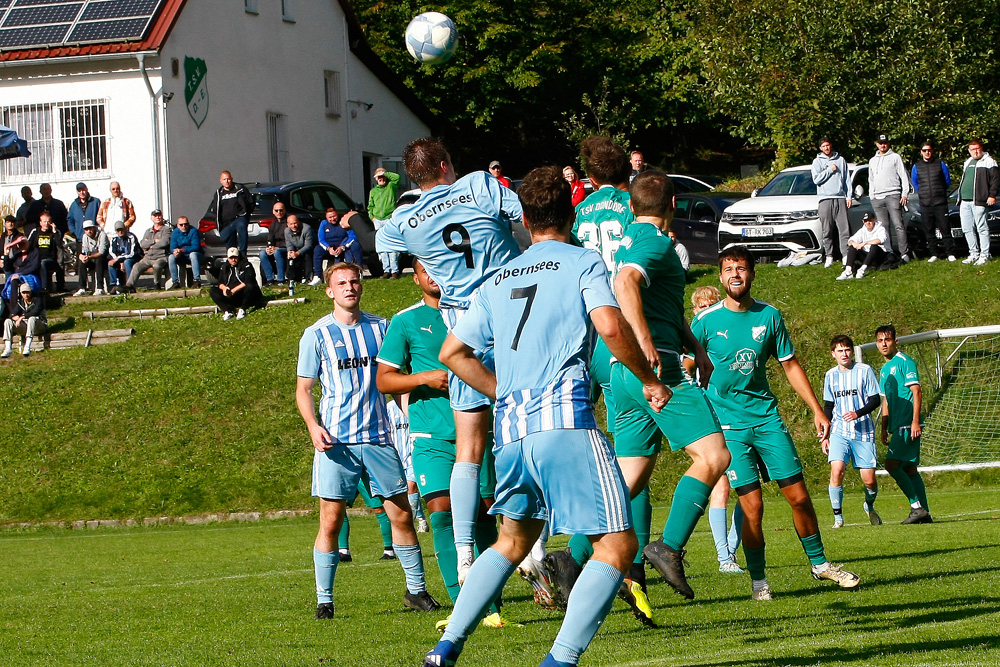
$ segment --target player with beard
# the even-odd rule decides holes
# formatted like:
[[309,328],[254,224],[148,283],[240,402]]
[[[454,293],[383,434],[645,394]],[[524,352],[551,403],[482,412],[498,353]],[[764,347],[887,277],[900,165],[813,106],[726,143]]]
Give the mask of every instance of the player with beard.
[[708,396],[720,420],[732,458],[727,475],[738,496],[744,515],[742,538],[747,567],[753,580],[752,599],[771,600],[772,593],[765,576],[765,545],[762,525],[763,509],[761,482],[755,459],[756,451],[792,509],[794,525],[810,563],[813,578],[831,580],[844,588],[855,588],[860,581],[858,576],[828,562],[825,555],[815,510],[804,482],[801,463],[795,446],[778,412],[776,399],[769,386],[766,375],[766,362],[773,356],[778,359],[792,388],[814,413],[813,421],[820,441],[826,444],[831,425],[800,364],[780,313],[776,308],[750,296],[755,275],[753,255],[744,247],[732,247],[719,254],[720,279],[727,296],[724,300],[698,313],[692,325],[692,333],[704,347],[714,367],[708,388]]

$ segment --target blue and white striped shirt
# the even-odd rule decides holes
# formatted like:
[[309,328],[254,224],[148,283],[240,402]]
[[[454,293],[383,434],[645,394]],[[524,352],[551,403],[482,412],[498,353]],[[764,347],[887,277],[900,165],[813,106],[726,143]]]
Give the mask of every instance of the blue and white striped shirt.
[[879,385],[873,369],[866,364],[855,362],[849,371],[844,371],[838,366],[827,371],[824,381],[823,397],[825,401],[834,402],[833,416],[831,423],[831,432],[849,439],[869,441],[874,441],[875,430],[874,421],[871,413],[851,422],[844,422],[843,415],[848,412],[856,412],[862,409],[871,397],[879,395]]
[[389,417],[385,398],[376,388],[377,355],[387,328],[386,319],[362,312],[360,323],[351,326],[342,324],[335,319],[332,314],[325,316],[306,329],[300,341],[297,374],[300,377],[321,379],[322,392],[319,408],[319,421],[329,432],[334,443],[349,444],[369,443],[391,445],[393,425]]
[[500,446],[543,430],[596,428],[591,399],[591,384],[588,367],[596,337],[589,315],[592,310],[605,306],[618,307],[609,285],[606,265],[595,251],[551,240],[536,243],[493,275],[480,289],[478,296],[451,333],[476,351],[494,346],[497,381],[494,436]]

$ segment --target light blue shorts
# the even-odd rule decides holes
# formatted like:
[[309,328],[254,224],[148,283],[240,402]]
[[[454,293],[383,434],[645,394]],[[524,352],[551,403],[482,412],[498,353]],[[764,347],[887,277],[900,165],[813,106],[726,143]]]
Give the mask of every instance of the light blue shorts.
[[838,434],[831,434],[829,438],[828,462],[841,461],[846,462],[850,461],[855,469],[873,469],[877,466],[875,442],[856,439],[850,439]]
[[497,476],[496,501],[489,512],[518,520],[529,518],[548,520],[550,534],[568,534],[599,535],[627,530],[632,526],[629,493],[615,456],[614,449],[602,432],[596,429],[560,429],[536,433],[494,449]]
[[312,480],[312,495],[323,499],[353,501],[358,492],[358,482],[363,483],[372,497],[389,498],[407,492],[407,486],[402,467],[395,448],[390,445],[373,445],[369,444],[343,445],[339,444],[324,452],[315,451],[314,456]]
[[[452,410],[467,411],[490,405],[492,399],[477,391],[449,371],[448,376],[448,390]],[[468,310],[451,306],[442,306],[439,310],[449,332],[455,327]],[[476,351],[476,357],[491,371],[495,371],[494,352],[492,347],[482,352]]]

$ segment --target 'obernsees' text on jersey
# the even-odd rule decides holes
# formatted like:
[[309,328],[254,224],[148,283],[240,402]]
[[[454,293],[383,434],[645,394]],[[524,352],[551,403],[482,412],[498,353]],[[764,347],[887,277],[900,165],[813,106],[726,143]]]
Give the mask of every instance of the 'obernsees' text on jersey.
[[[433,370],[448,370],[438,359],[447,331],[440,310],[421,302],[396,314],[391,320],[384,340],[378,354],[378,362],[413,374]],[[422,384],[410,393],[408,406],[410,431],[414,437],[429,437],[440,440],[454,441],[456,437],[454,419],[447,390],[438,390]]]
[[360,323],[351,326],[342,324],[331,315],[325,316],[306,329],[300,341],[297,373],[298,377],[319,378],[322,388],[319,410],[319,422],[329,432],[334,443],[347,444],[369,443],[390,445],[392,425],[387,413],[386,400],[376,387],[377,355],[387,328],[386,319],[362,312]]
[[503,445],[544,429],[596,429],[588,368],[596,335],[588,313],[603,306],[618,307],[608,282],[606,266],[597,252],[552,240],[537,242],[493,275],[482,287],[476,300],[453,330],[454,335],[473,349],[482,350],[494,345],[497,385],[494,430],[498,444]]
[[772,356],[783,362],[793,358],[795,351],[780,312],[769,304],[755,300],[747,311],[739,312],[727,309],[723,300],[697,314],[691,326],[693,335],[702,344],[714,366],[707,392],[710,401],[724,427],[735,428],[747,428],[759,425],[778,417],[777,400],[770,389],[766,374],[766,363]]
[[603,258],[610,273],[614,268],[614,258],[626,229],[635,219],[630,207],[630,193],[626,190],[620,190],[610,185],[603,185],[597,191],[593,192],[575,208],[576,216],[572,232],[587,248],[597,251]]
[[838,366],[828,370],[824,379],[823,400],[834,403],[831,431],[848,439],[873,441],[875,432],[874,420],[870,413],[862,417],[849,422],[843,420],[844,413],[861,411],[870,398],[879,395],[879,385],[873,370],[867,364],[855,362],[849,370],[843,370]]
[[903,427],[910,427],[913,420],[913,396],[910,386],[919,385],[919,376],[916,363],[912,358],[899,351],[895,356],[884,364],[880,371],[880,394],[886,398],[888,413],[888,420],[887,427],[890,433],[894,432]]
[[475,172],[458,179],[453,185],[439,185],[421,193],[419,199],[411,205],[396,210],[390,221],[376,233],[377,252],[408,252],[420,259],[427,272],[442,289],[441,305],[466,309],[476,288],[498,268],[521,252],[512,234],[511,224],[521,224],[521,206],[517,195],[486,172]]

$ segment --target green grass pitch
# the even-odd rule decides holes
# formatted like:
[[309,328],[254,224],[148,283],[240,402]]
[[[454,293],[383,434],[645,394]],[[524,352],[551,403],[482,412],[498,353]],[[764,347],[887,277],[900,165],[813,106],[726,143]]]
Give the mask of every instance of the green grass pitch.
[[[334,665],[353,667],[415,666],[439,637],[432,626],[448,612],[427,614],[403,610],[403,576],[397,563],[377,561],[382,545],[373,517],[356,517],[352,522],[353,563],[339,567],[335,591],[336,619],[316,622],[311,549],[315,518],[254,523],[74,531],[48,528],[0,533],[4,580],[0,595],[0,665],[107,665],[152,666]],[[923,665],[1000,665],[998,568],[1000,557],[1000,502],[994,488],[931,492],[934,525],[898,526],[909,508],[890,480],[883,479],[878,505],[887,525],[867,526],[858,493],[845,501],[846,527],[834,532],[824,490],[813,488],[828,556],[862,575],[861,587],[851,592],[812,579],[785,504],[769,498],[765,525],[769,552],[769,578],[777,598],[767,604],[749,600],[749,576],[719,574],[706,519],[701,522],[690,542],[688,574],[698,598],[685,603],[649,569],[650,596],[662,628],[642,628],[619,600],[582,661],[584,665],[620,666]],[[530,588],[515,575],[505,590],[505,616],[524,627],[479,628],[468,644],[460,665],[533,665],[541,662],[557,632],[563,614],[540,609],[531,602]],[[422,536],[430,590],[446,602],[429,535]],[[654,514],[654,535],[662,526],[667,508],[660,505]],[[566,538],[556,537],[549,548],[563,546]]]

